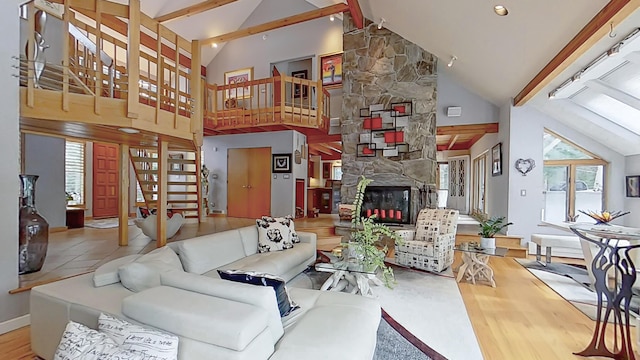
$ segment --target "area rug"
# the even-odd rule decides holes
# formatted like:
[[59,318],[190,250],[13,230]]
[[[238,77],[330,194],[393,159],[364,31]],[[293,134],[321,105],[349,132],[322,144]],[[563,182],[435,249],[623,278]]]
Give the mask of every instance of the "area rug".
[[[522,259],[514,259],[559,295],[566,300],[592,320],[596,320],[597,310],[597,298],[596,293],[589,288],[590,285],[587,270],[583,267],[568,264],[556,263],[547,268],[534,260]],[[632,306],[638,308],[636,304],[637,300],[632,300]],[[630,324],[635,327],[635,320]]]
[[[456,283],[451,274],[443,276],[393,266],[397,281],[393,290],[382,287],[374,287],[374,291],[383,308],[383,312],[388,315],[388,319],[381,322],[378,334],[378,345],[375,360],[414,359],[431,359],[435,360],[450,359],[483,359],[477,340]],[[288,282],[288,286],[318,289],[330,274],[308,270]],[[398,341],[398,336],[403,338],[403,341]],[[387,326],[393,329],[392,333]]]
[[[119,222],[118,218],[108,218],[110,219],[90,220],[85,222],[85,227],[95,228],[102,229],[112,228],[116,228],[119,226]],[[134,220],[135,219],[129,219],[128,221],[128,225],[130,226],[135,225]]]

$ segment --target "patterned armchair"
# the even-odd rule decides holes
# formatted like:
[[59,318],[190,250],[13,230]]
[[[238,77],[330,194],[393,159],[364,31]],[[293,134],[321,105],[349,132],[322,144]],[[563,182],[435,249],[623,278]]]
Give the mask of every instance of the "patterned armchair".
[[459,212],[457,210],[445,209],[422,209],[419,214],[416,223],[416,230],[406,233],[406,237],[403,245],[396,245],[395,250],[396,259],[399,264],[429,271],[440,272],[449,267],[453,262],[453,254],[455,243],[455,237]]

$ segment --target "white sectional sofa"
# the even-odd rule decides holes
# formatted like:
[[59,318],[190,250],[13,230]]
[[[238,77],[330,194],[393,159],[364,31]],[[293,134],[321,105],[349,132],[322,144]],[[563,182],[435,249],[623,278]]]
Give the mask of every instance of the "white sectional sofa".
[[[281,319],[275,294],[272,288],[238,283],[219,279],[217,269],[233,269],[271,273],[288,281],[315,261],[316,234],[298,232],[301,241],[293,249],[267,253],[257,253],[258,232],[255,226],[242,228],[168,244],[176,252],[185,271],[177,270],[160,273],[161,285],[135,293],[124,287],[110,271],[132,259],[118,259],[95,274],[87,274],[33,288],[31,292],[31,349],[44,360],[52,360],[59,341],[68,321],[72,320],[96,329],[98,316],[102,312],[133,322],[157,328],[177,335],[180,339],[178,358],[182,360],[199,359],[273,359],[372,359],[375,350],[376,334],[380,319],[380,306],[376,300],[349,294],[290,288],[289,295],[301,307]],[[111,283],[97,288],[93,282]]]

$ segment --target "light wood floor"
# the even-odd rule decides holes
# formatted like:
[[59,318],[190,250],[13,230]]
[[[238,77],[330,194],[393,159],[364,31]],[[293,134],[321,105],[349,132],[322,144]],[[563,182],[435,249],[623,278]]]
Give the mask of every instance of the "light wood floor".
[[[524,360],[533,359],[548,360],[585,359],[571,354],[582,349],[590,342],[594,322],[554,292],[511,258],[492,258],[491,263],[494,269],[497,287],[460,283],[459,287],[468,313],[485,359],[490,360]],[[29,326],[0,336],[0,359],[32,359],[35,355],[30,351]],[[215,218],[203,224],[185,224],[177,238],[187,238],[206,233],[215,232],[252,224],[253,220],[245,219]],[[324,223],[330,223],[331,219],[321,218],[295,222],[297,228],[320,226]],[[96,234],[93,230],[79,229],[89,242]],[[632,328],[634,339],[636,335],[636,329]],[[113,230],[112,240],[116,234],[114,229],[106,229]],[[148,244],[149,250],[154,246]]]

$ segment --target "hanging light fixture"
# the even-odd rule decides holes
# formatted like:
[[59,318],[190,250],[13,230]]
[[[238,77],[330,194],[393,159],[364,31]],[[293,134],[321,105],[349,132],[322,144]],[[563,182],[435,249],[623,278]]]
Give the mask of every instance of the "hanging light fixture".
[[381,18],[379,23],[377,27],[378,29],[382,29],[384,24],[387,21],[383,18]]

